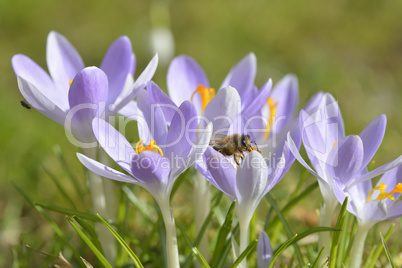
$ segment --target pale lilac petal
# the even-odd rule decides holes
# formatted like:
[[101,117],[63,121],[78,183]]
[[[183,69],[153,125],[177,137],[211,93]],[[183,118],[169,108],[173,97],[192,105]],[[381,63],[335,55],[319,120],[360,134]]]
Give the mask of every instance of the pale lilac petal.
[[[250,104],[243,108],[242,115],[247,118],[257,114],[261,109],[264,103],[265,104],[267,100],[271,91],[272,85],[272,81],[270,78],[262,87],[258,92],[256,96],[253,99]],[[244,102],[244,98],[240,98],[242,99],[242,103]]]
[[[344,201],[347,196],[349,196],[347,207],[347,210],[351,213],[356,216],[357,214],[357,208],[358,207],[354,206],[353,201],[348,193],[344,191],[343,185],[340,181],[334,180],[333,183],[333,192],[341,205]],[[324,198],[326,197],[324,196],[323,196]]]
[[136,57],[134,53],[132,53],[131,60],[130,69],[129,73],[134,77],[135,76],[136,66]]
[[169,160],[158,153],[151,151],[144,151],[140,153],[133,156],[131,163],[131,170],[134,177],[145,185],[150,189],[154,196],[159,196],[165,193],[169,186],[169,179],[170,167]]
[[317,108],[321,100],[324,95],[324,93],[320,91],[321,92],[318,92],[312,96],[303,108],[305,111],[309,112]]
[[31,84],[44,95],[44,96],[63,110],[66,111],[68,108],[67,90],[63,92],[55,85],[49,75],[38,65],[28,57],[22,54],[18,54],[13,56],[12,61],[12,66],[16,75],[19,76]]
[[200,84],[208,88],[209,88],[209,83],[207,78],[204,72],[197,62],[190,57],[182,55],[175,58],[170,63],[167,75],[167,86],[169,95],[175,104],[179,106],[186,100],[190,100],[193,92],[194,92]]
[[139,109],[136,101],[131,101],[119,111],[119,115],[120,114],[131,119],[136,120],[140,116],[142,116],[142,112]]
[[230,126],[234,120],[241,111],[241,102],[240,97],[238,93],[235,88],[229,87],[225,87],[227,88],[220,89],[215,97],[209,102],[204,111],[202,115],[202,119],[200,123],[205,125],[210,122],[214,123],[213,124],[213,133],[226,134]]
[[117,131],[114,127],[102,119],[100,118],[95,118],[92,123],[93,132],[96,138],[101,146],[110,157],[119,165],[125,170],[129,173],[131,173],[131,159],[136,153],[132,146],[121,133]]
[[63,36],[57,32],[51,31],[48,36],[47,41],[46,58],[49,71],[52,78],[54,82],[62,88],[68,88],[70,79],[72,79],[76,76],[78,72],[82,70],[85,66],[79,54],[69,41]]
[[298,81],[296,76],[292,75],[287,75],[279,81],[277,85],[275,85],[272,91],[271,97],[273,101],[277,103],[276,110],[275,123],[273,129],[274,132],[278,132],[292,119],[296,109],[298,100]]
[[82,154],[78,153],[77,152],[77,156],[80,162],[87,168],[91,171],[103,177],[122,182],[130,183],[134,184],[141,185],[138,181],[131,177],[114,169],[94,160]]
[[259,235],[257,247],[257,262],[258,268],[267,268],[271,262],[274,256],[272,246],[269,238],[267,234],[263,231]]
[[103,114],[105,107],[105,103],[107,99],[108,89],[108,81],[104,72],[98,68],[94,67],[87,67],[78,73],[71,84],[69,92],[69,98],[70,110],[67,116],[72,119],[75,129],[72,130],[77,132],[81,137],[92,136],[92,129],[91,125],[93,118],[101,116]]
[[350,188],[359,183],[364,181],[369,180],[382,174],[389,170],[390,170],[398,166],[402,165],[402,155],[400,156],[394,160],[376,169],[364,174],[360,177],[359,177],[354,180],[349,182],[350,183],[346,185],[346,188]]
[[168,131],[167,130],[167,126],[163,112],[159,106],[149,95],[147,91],[143,90],[138,92],[137,103],[138,107],[143,114],[144,118],[147,123],[150,137],[140,137],[145,140],[151,139],[155,140],[157,145],[160,146],[165,144]]
[[387,212],[388,212],[388,216],[387,219],[389,219],[389,220],[397,218],[402,217],[402,202],[394,202],[393,204],[389,206]]
[[241,98],[243,101],[243,98],[247,98],[250,94],[254,84],[254,78],[255,80],[257,66],[256,57],[254,53],[250,53],[242,59],[237,65],[233,67],[225,79],[220,88],[224,88],[230,86],[234,88],[238,91]]
[[166,121],[169,125],[176,111],[178,111],[178,108],[174,102],[162,91],[158,85],[151,81],[147,86],[147,90],[152,97],[155,101],[155,102],[159,104],[165,116]]
[[26,100],[37,110],[43,114],[47,117],[57,122],[63,126],[65,119],[66,115],[64,111],[53,102],[47,98],[47,96],[42,94],[42,92],[38,90],[35,86],[21,77],[17,77],[18,85],[21,93]]
[[235,190],[236,180],[236,170],[226,157],[221,154],[213,149],[212,147],[208,147],[205,152],[204,157],[204,161],[206,164],[207,168],[210,173],[213,180],[209,181],[217,188],[227,195],[231,200],[235,199],[236,194]]
[[119,111],[121,109],[128,103],[133,100],[140,90],[144,89],[146,85],[152,78],[156,70],[158,63],[158,55],[156,54],[152,59],[144,70],[135,82],[131,86],[128,90],[123,90],[123,96],[119,96],[118,101],[116,101],[116,106],[115,111]]
[[361,167],[366,167],[378,149],[383,139],[385,133],[386,123],[386,116],[383,114],[372,121],[359,135],[363,143],[364,149],[364,159]]
[[359,136],[355,135],[350,135],[341,140],[334,146],[332,150],[329,154],[326,164],[326,170],[328,177],[333,178],[339,180],[344,184],[348,184],[350,180],[354,179],[361,169],[364,155],[363,149],[363,145],[362,141]]
[[107,104],[113,104],[122,91],[126,81],[127,77],[130,73],[130,68],[132,68],[132,49],[130,39],[126,36],[122,36],[113,42],[113,43],[109,48],[104,57],[100,66],[100,68],[104,71],[108,78],[109,85],[109,89],[108,100]]
[[197,114],[194,105],[189,101],[185,101],[180,105],[179,109],[173,117],[172,122],[167,135],[164,153],[166,158],[170,159],[172,172],[173,173],[181,167],[185,162],[192,148],[194,140],[196,135],[197,129]]

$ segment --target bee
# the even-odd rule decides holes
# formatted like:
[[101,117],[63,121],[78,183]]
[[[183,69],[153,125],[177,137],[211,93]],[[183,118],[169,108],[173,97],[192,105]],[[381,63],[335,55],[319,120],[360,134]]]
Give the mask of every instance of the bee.
[[[210,142],[210,145],[212,145],[213,149],[219,152],[225,156],[233,156],[236,163],[239,167],[239,159],[244,159],[244,151],[250,152],[256,150],[260,152],[257,145],[255,141],[251,141],[250,135],[242,134],[243,135],[237,134],[231,135],[229,136],[217,134],[215,137],[217,139]],[[255,147],[251,146],[255,143]]]
[[19,102],[21,103],[21,105],[27,109],[30,110],[31,108],[31,106],[23,100]]

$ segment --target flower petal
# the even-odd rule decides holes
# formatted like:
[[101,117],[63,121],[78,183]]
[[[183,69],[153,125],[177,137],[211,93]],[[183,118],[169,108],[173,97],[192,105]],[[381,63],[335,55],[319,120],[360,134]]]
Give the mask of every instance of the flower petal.
[[135,101],[131,101],[119,111],[119,115],[120,114],[131,119],[136,120],[139,116],[143,116],[141,111],[138,108],[137,102]]
[[298,81],[296,76],[292,75],[287,75],[283,77],[273,89],[270,97],[277,103],[276,110],[275,121],[274,126],[272,132],[279,132],[292,118],[297,106],[298,98]]
[[212,147],[208,147],[205,152],[204,157],[204,161],[206,165],[207,169],[210,173],[214,181],[210,181],[213,185],[227,195],[230,199],[234,200],[236,195],[235,189],[236,179],[236,171],[232,164],[228,160],[225,156],[216,151]]
[[126,171],[131,174],[131,159],[136,153],[131,145],[121,133],[117,131],[114,127],[102,119],[100,118],[95,118],[92,123],[93,132],[100,145],[111,158]]
[[364,157],[362,167],[366,167],[378,149],[381,143],[385,133],[386,123],[386,116],[383,114],[378,117],[371,122],[359,135],[362,140],[364,148]]
[[351,135],[344,138],[335,144],[333,148],[329,154],[326,163],[326,172],[329,178],[333,178],[339,180],[345,185],[349,183],[354,179],[361,169],[364,155],[363,149],[363,145],[362,141],[359,136],[355,135]]
[[194,105],[189,101],[185,101],[180,105],[179,109],[173,117],[166,140],[165,148],[165,155],[170,161],[172,172],[173,174],[185,163],[193,145],[197,130],[197,114]]
[[68,110],[68,102],[67,96],[68,92],[66,89],[63,93],[53,82],[49,75],[37,64],[28,57],[22,54],[18,54],[13,56],[12,60],[12,64],[15,74],[31,84],[44,95],[48,99],[59,107],[64,111]]
[[[202,69],[195,60],[188,56],[181,55],[173,59],[170,64],[167,75],[167,86],[169,95],[175,104],[179,106],[186,100],[190,100],[193,92],[197,89],[198,85],[202,85],[209,88],[209,83],[207,77]],[[196,103],[197,108],[201,103]]]
[[77,152],[77,156],[80,162],[87,168],[91,171],[103,177],[122,182],[130,183],[134,184],[141,185],[138,181],[131,177],[114,169],[107,166],[88,157],[82,154],[78,153]]
[[17,77],[18,85],[21,93],[26,100],[37,110],[43,114],[47,117],[57,122],[62,125],[64,124],[66,113],[59,108],[53,101],[49,100],[47,96],[42,94],[42,92],[38,90],[35,86],[21,77]]
[[274,255],[273,252],[272,246],[269,238],[267,234],[263,231],[259,234],[259,235],[257,247],[257,262],[258,268],[264,268],[268,267],[272,260]]
[[[271,91],[272,85],[272,81],[270,78],[262,87],[258,92],[251,102],[247,107],[244,107],[242,113],[243,117],[248,118],[255,115],[261,110],[262,106],[266,103],[267,99],[268,98]],[[240,98],[242,99],[242,103],[244,102],[244,98]]]
[[[257,65],[256,61],[256,57],[254,53],[250,53],[242,59],[237,65],[232,68],[222,84],[220,88],[224,88],[228,86],[234,87],[239,93],[241,99],[246,98],[250,95],[250,91],[251,91],[253,87],[256,74]],[[246,107],[241,107],[244,108]]]
[[147,90],[152,97],[155,101],[155,102],[159,104],[165,116],[166,121],[169,125],[172,120],[173,116],[178,109],[178,108],[172,100],[162,91],[158,85],[151,81],[151,82],[147,84]]
[[200,124],[205,125],[212,121],[213,124],[213,133],[226,134],[230,126],[234,121],[234,120],[241,111],[241,102],[240,97],[237,91],[230,86],[219,90],[216,96],[210,101],[206,107],[202,116]]
[[104,57],[100,66],[100,68],[104,71],[108,78],[109,85],[109,89],[108,100],[107,104],[113,104],[122,91],[133,64],[132,57],[132,49],[130,39],[126,36],[122,36],[113,42],[113,44],[109,48]]
[[48,68],[53,81],[63,89],[67,89],[69,85],[69,81],[75,77],[79,71],[81,71],[85,66],[79,54],[76,50],[66,38],[60,34],[54,31],[51,31],[48,36],[47,40],[47,44],[46,57]]

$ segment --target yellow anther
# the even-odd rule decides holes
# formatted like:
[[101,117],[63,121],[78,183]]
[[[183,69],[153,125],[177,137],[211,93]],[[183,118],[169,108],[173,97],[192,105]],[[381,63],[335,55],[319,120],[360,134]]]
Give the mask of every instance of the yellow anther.
[[338,141],[334,143],[332,147],[332,150],[338,142]]
[[276,108],[278,104],[278,102],[274,102],[273,98],[269,97],[267,100],[267,102],[269,109],[269,116],[267,124],[265,129],[264,136],[264,140],[267,141],[271,132],[271,131],[276,114]]
[[398,183],[393,190],[389,193],[390,195],[396,193],[402,193],[402,183]]
[[144,146],[143,141],[142,139],[136,143],[135,150],[138,155],[140,153],[147,150],[149,151],[153,151],[157,153],[160,153],[161,156],[163,156],[163,152],[161,148],[158,146],[156,144],[155,140],[150,140],[150,141],[149,145]]
[[207,105],[210,101],[215,95],[215,90],[212,88],[206,88],[205,86],[201,85],[199,85],[196,90],[192,93],[191,100],[192,102],[193,100],[193,98],[196,93],[199,93],[201,98],[201,112],[202,114],[204,110]]
[[377,198],[373,200],[383,200],[387,198],[391,200],[395,200],[395,197],[392,196],[392,194],[397,193],[402,193],[402,183],[398,183],[392,191],[388,193],[386,192],[385,191],[386,187],[388,186],[383,183],[380,183],[380,185],[376,187],[374,187],[370,192],[367,201],[368,203],[370,200],[370,198],[374,190],[380,190],[380,192]]
[[73,81],[73,79],[69,79],[69,87],[70,87]]

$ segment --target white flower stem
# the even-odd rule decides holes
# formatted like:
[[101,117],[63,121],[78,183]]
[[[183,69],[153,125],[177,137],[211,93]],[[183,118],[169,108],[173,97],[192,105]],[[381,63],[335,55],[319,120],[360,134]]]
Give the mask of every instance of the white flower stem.
[[[249,233],[250,219],[239,219],[240,235],[240,246],[238,254],[240,255],[247,247],[249,244]],[[240,267],[245,268],[247,268],[248,267],[247,258],[246,258],[241,262]]]
[[[324,246],[324,250],[320,261],[320,263],[326,262],[325,261],[330,254],[331,242],[330,232],[319,232],[319,238],[318,242],[319,248],[318,247],[319,252]],[[334,210],[334,206],[324,203],[321,207],[320,212],[319,226],[331,227]]]
[[[208,215],[210,210],[210,189],[208,181],[197,171],[196,175],[194,179],[193,197],[194,207],[194,215],[197,235],[199,233],[202,227],[204,222]],[[199,250],[205,259],[208,259],[208,237],[207,233],[208,233],[207,229],[206,229],[198,247]],[[202,267],[200,263],[196,263],[196,267]]]
[[180,267],[179,260],[177,240],[175,223],[173,210],[169,204],[169,196],[167,198],[157,201],[161,211],[165,226],[166,232],[166,241],[167,267],[170,268],[176,268]]
[[350,267],[353,268],[357,268],[361,267],[362,255],[363,255],[364,243],[368,232],[371,226],[372,225],[369,225],[359,224],[356,231],[352,248],[350,255],[351,256],[351,260]]
[[[93,207],[93,211],[100,214],[103,218],[114,220],[113,213],[116,209],[110,206],[114,204],[109,204],[109,198],[112,198],[114,201],[114,192],[111,191],[112,188],[108,186],[109,190],[106,195],[104,182],[109,180],[107,179],[102,179],[98,174],[88,171],[88,180]],[[107,259],[110,263],[114,264],[116,256],[116,241],[114,237],[104,224],[100,223],[96,223],[95,225],[100,243]],[[93,159],[97,159],[97,148],[91,148],[84,151],[85,155]]]

